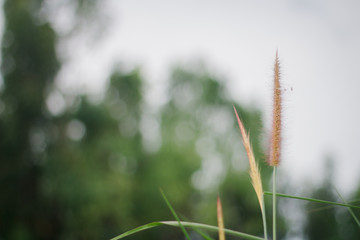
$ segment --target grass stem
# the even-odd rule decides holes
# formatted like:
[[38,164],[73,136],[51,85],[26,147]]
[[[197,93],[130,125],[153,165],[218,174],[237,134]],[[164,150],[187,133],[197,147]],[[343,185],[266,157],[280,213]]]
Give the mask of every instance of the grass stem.
[[261,208],[263,222],[264,234],[264,236],[265,240],[267,240],[268,239],[267,234],[267,227],[266,214],[264,200],[264,193],[262,196],[262,205],[264,206],[262,210]]
[[[355,208],[360,209],[360,206],[358,206],[346,204],[335,202],[334,202],[323,200],[311,198],[302,197],[298,196],[289,195],[278,193],[276,193],[277,198],[278,197],[289,198],[301,200],[309,201],[326,204],[339,206],[346,207]],[[264,191],[264,194],[267,195],[274,195],[273,192],[270,192]]]
[[[213,232],[218,232],[219,228],[216,226],[198,223],[188,222],[180,221],[182,222],[174,221],[163,221],[159,222],[153,222],[136,228],[128,231],[111,239],[112,240],[116,240],[121,239],[139,232],[147,230],[153,228],[165,225],[169,226],[178,227],[182,227],[180,226],[187,227],[197,229],[201,229]],[[264,240],[264,238],[259,237],[252,235],[236,231],[227,229],[223,229],[225,233],[230,235],[236,237],[249,240]]]
[[[353,211],[350,207],[347,207],[348,210],[351,215],[359,227],[360,229],[360,223],[359,219],[358,219]],[[347,203],[343,197],[342,196],[336,188],[335,190],[340,198],[341,198],[344,203],[347,204]]]
[[277,212],[276,205],[276,166],[274,166],[273,169],[273,240],[276,240],[276,210]]
[[170,203],[162,189],[160,189],[161,194],[163,198],[170,210],[173,215],[177,221],[187,240],[191,240],[189,235],[183,225],[179,218],[174,209]]
[[217,201],[217,217],[218,221],[219,235],[219,240],[225,240],[224,224],[223,215],[222,206],[221,201],[219,196],[218,194]]

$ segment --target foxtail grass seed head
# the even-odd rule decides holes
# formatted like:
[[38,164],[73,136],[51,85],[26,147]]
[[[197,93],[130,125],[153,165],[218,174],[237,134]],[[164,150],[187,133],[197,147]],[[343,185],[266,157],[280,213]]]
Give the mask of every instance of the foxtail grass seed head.
[[219,240],[225,240],[224,223],[223,218],[223,214],[221,201],[219,196],[218,194],[217,201],[217,216],[218,222],[219,236]]
[[278,56],[278,52],[276,52],[276,55],[274,67],[274,77],[273,100],[273,111],[272,130],[270,144],[270,151],[268,161],[269,166],[278,166],[280,162],[281,142],[281,132],[282,116],[281,118],[282,112],[282,98],[280,82],[280,65]]
[[256,163],[252,148],[250,142],[249,136],[246,132],[244,126],[239,117],[236,109],[234,106],[234,109],[239,127],[241,132],[242,137],[244,146],[248,156],[250,168],[249,172],[252,184],[256,193],[262,212],[263,210],[263,191],[260,172],[259,169],[258,164]]

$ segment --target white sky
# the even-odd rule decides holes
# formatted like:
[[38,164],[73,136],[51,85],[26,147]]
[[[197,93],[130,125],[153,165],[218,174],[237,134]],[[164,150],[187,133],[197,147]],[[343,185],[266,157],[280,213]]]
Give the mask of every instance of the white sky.
[[[266,121],[270,122],[272,71],[275,53],[278,47],[281,62],[284,87],[294,89],[285,93],[285,141],[283,158],[279,172],[290,176],[290,181],[299,187],[301,181],[313,185],[323,178],[324,158],[328,155],[334,156],[336,169],[334,181],[339,189],[346,193],[359,185],[360,156],[359,152],[360,144],[360,1],[352,0],[286,0],[268,1],[246,0],[184,0],[180,1],[162,0],[109,0],[106,9],[108,16],[112,22],[101,41],[90,49],[85,45],[72,51],[69,63],[59,77],[63,88],[79,86],[91,92],[95,92],[104,87],[106,77],[115,62],[123,63],[127,66],[141,66],[146,77],[154,85],[161,85],[166,79],[170,66],[179,61],[185,62],[200,58],[205,60],[213,72],[223,75],[229,79],[233,97],[241,103],[248,104],[254,103],[265,112]],[[161,102],[161,99],[152,99],[153,102]]]

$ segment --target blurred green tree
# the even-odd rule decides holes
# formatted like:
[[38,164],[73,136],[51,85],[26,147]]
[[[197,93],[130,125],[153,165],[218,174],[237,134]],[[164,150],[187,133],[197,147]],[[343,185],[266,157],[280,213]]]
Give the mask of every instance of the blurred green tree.
[[143,157],[140,133],[138,127],[140,120],[141,87],[142,81],[137,70],[127,74],[123,74],[116,72],[110,78],[110,87],[106,93],[104,101],[98,104],[91,104],[85,96],[79,97],[76,109],[65,114],[57,120],[57,125],[62,127],[58,130],[64,137],[58,139],[57,145],[48,152],[49,160],[45,167],[44,180],[47,197],[56,199],[61,205],[64,228],[61,239],[107,239],[117,234],[122,226],[126,227],[131,221],[131,212],[134,207],[131,199],[134,186],[134,173],[137,167],[137,163]]
[[[309,240],[322,239],[342,239],[346,240],[355,239],[359,239],[360,235],[359,227],[354,220],[346,208],[329,206],[323,206],[312,202],[307,204],[307,211],[306,222],[304,231]],[[326,168],[326,177],[319,188],[311,189],[313,193],[312,197],[318,199],[324,199],[329,201],[342,202],[342,199],[337,195],[333,180],[333,174],[334,162],[332,158],[328,158]],[[359,212],[357,209],[353,209],[357,216]]]
[[[91,102],[87,96],[74,96],[56,89],[54,79],[61,65],[56,52],[58,36],[47,19],[39,19],[43,1],[8,0],[4,2],[5,28],[2,46],[2,69],[3,81],[0,96],[0,187],[2,194],[0,201],[0,238],[9,239],[107,239],[136,226],[156,220],[173,219],[157,189],[162,187],[177,211],[189,219],[216,225],[216,195],[218,191],[224,200],[225,222],[228,227],[258,235],[262,234],[261,214],[247,174],[247,160],[233,113],[232,101],[226,90],[226,84],[200,67],[179,66],[174,69],[168,83],[167,95],[168,101],[159,109],[152,112],[146,111],[150,107],[143,98],[146,91],[140,69],[124,72],[115,69],[109,78],[109,85],[102,100],[97,103]],[[260,111],[236,105],[238,110],[250,132],[256,158],[261,159],[260,131],[262,127]],[[183,239],[182,232],[165,228],[144,233],[132,239]],[[263,166],[263,181],[267,182],[270,175],[267,167]],[[79,14],[83,13],[85,1],[77,1]],[[62,110],[55,113],[53,109],[60,101],[64,105]]]
[[[223,196],[225,216],[227,227],[260,235],[263,233],[260,210],[247,173],[248,161],[242,143],[238,128],[235,121],[231,98],[226,90],[225,82],[211,75],[200,65],[195,64],[191,66],[180,66],[175,67],[169,80],[168,93],[168,101],[161,109],[157,118],[161,134],[161,146],[159,150],[152,154],[151,161],[146,162],[146,171],[138,175],[144,190],[138,192],[149,191],[146,204],[142,203],[144,197],[138,196],[134,200],[140,208],[144,217],[143,223],[153,220],[148,216],[159,216],[155,219],[172,219],[171,214],[165,208],[162,214],[157,213],[159,208],[164,208],[162,201],[156,196],[157,188],[161,185],[170,200],[183,216],[198,222],[204,222],[216,225],[216,196],[218,192]],[[270,175],[269,170],[261,159],[262,155],[260,140],[262,125],[260,112],[236,105],[237,108],[250,132],[255,154],[263,168],[264,183],[268,180]],[[155,200],[149,201],[151,195]]]
[[[312,203],[308,203],[308,213],[307,220],[305,228],[305,232],[307,233],[309,239],[340,239],[338,230],[337,225],[336,212],[334,207],[325,206],[325,209],[319,208],[319,205],[311,202]],[[334,194],[334,188],[333,183],[331,179],[332,172],[330,172],[329,177],[325,179],[323,185],[319,188],[315,190],[312,197],[319,199],[325,199],[329,201],[336,201],[336,197]]]
[[39,239],[51,239],[58,235],[61,228],[57,216],[56,210],[51,207],[51,203],[44,201],[39,186],[40,177],[42,173],[42,165],[45,157],[46,139],[45,130],[49,124],[49,118],[44,114],[45,90],[51,84],[59,66],[58,60],[56,56],[55,45],[56,35],[49,23],[37,24],[31,9],[41,3],[37,1],[29,2],[16,0],[4,2],[5,26],[2,54],[2,70],[4,83],[2,87],[1,98],[2,110],[0,120],[0,138],[1,178],[0,187],[3,193],[0,202],[1,213],[0,218],[1,237],[8,239],[31,239],[35,236]]

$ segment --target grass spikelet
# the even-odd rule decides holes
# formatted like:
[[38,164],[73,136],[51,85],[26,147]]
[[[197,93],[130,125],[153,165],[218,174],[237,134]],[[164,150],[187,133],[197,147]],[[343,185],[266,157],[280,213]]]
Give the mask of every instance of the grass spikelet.
[[221,201],[219,195],[217,197],[217,216],[219,232],[219,240],[225,240],[224,226],[223,215],[222,206]]
[[273,167],[273,240],[276,240],[276,169],[280,162],[281,144],[281,136],[282,114],[282,98],[280,82],[280,65],[278,56],[278,52],[276,52],[274,67],[273,105],[273,117],[271,138],[270,151],[268,160],[268,164]]
[[235,115],[236,113],[237,120],[241,133],[243,141],[243,143],[247,153],[249,161],[250,169],[249,174],[250,172],[251,181],[257,195],[262,212],[263,210],[263,191],[260,172],[259,171],[258,165],[255,160],[255,159],[250,142],[249,136],[246,132],[244,126],[239,117],[236,109],[234,106]]
[[267,230],[266,217],[264,201],[263,189],[262,186],[261,177],[258,165],[256,162],[250,142],[249,136],[246,132],[243,124],[240,119],[236,109],[233,105],[234,110],[241,133],[243,141],[243,144],[246,150],[248,156],[250,168],[250,171],[249,171],[252,184],[257,196],[261,210],[263,223],[265,240],[267,239]]
[[274,67],[274,78],[273,101],[273,117],[272,126],[271,141],[270,152],[268,160],[268,164],[271,166],[278,166],[280,162],[281,142],[281,130],[282,118],[281,120],[282,112],[282,98],[280,82],[280,65],[278,56],[278,52],[276,52],[276,55]]

